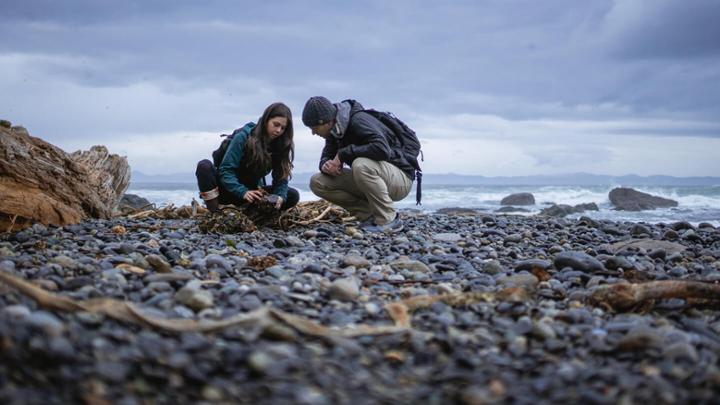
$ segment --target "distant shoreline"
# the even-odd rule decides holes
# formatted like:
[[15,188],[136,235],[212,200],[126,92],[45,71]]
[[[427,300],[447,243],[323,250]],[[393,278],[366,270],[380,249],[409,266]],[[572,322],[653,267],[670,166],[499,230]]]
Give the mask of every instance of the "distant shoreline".
[[[423,185],[482,185],[489,186],[493,185],[504,186],[601,186],[605,185],[628,186],[720,186],[720,177],[705,176],[679,177],[663,175],[642,176],[634,175],[613,176],[582,173],[557,175],[515,176],[504,176],[488,177],[480,175],[425,173],[423,177]],[[196,180],[193,174],[180,173],[164,175],[147,175],[141,172],[133,171],[130,183],[172,183],[195,184]],[[308,183],[310,178],[315,173],[294,173],[292,181],[302,183]]]

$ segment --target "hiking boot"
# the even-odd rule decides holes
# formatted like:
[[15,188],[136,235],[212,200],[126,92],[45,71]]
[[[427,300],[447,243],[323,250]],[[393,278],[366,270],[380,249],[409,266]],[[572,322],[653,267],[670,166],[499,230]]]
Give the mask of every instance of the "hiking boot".
[[215,198],[210,200],[205,200],[205,204],[208,210],[212,213],[217,212],[219,209],[219,198]]
[[371,216],[363,220],[359,221],[358,226],[358,227],[362,228],[375,225],[373,216]]
[[200,194],[201,199],[203,199],[207,208],[211,213],[219,211],[219,197],[220,193],[218,187],[214,188],[214,189],[204,192],[201,191]]
[[380,233],[378,232],[387,233],[396,233],[402,231],[404,228],[403,222],[400,218],[399,214],[396,214],[395,218],[391,221],[385,224],[381,225],[374,224],[373,222],[370,222],[361,227],[362,230],[369,233]]

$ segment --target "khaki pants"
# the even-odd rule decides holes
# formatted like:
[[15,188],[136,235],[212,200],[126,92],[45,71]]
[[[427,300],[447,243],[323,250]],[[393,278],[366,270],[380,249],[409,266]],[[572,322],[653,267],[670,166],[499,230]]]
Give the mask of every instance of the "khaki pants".
[[393,220],[396,214],[392,201],[399,201],[408,195],[412,186],[412,180],[403,172],[393,164],[383,161],[376,161],[366,158],[357,158],[353,161],[352,169],[345,168],[339,176],[332,176],[321,173],[314,174],[310,181],[310,189],[318,196],[344,208],[361,221],[373,216],[376,224],[382,225]]

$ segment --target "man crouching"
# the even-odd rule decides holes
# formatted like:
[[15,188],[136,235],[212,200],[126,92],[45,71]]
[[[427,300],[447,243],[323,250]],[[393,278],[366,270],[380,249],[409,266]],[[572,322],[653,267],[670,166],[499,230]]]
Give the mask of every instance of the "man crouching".
[[393,205],[393,201],[400,201],[409,194],[415,175],[413,167],[408,163],[399,147],[391,130],[377,119],[364,111],[363,105],[354,100],[347,100],[334,104],[324,97],[312,97],[306,102],[302,115],[302,121],[313,133],[326,139],[319,165],[320,173],[313,175],[310,182],[310,189],[318,196],[344,208],[362,222],[361,227],[365,232],[400,232],[403,228],[403,224]]

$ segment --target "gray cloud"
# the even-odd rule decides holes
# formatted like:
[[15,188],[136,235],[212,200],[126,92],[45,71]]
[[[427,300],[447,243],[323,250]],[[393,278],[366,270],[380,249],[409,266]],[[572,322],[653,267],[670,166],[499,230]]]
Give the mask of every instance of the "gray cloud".
[[[222,131],[256,117],[269,102],[286,101],[298,116],[307,96],[322,94],[332,99],[355,98],[367,106],[393,111],[417,125],[442,128],[428,137],[449,132],[476,138],[495,131],[491,128],[464,128],[458,125],[489,125],[483,120],[459,122],[453,118],[460,115],[496,117],[513,136],[542,133],[533,127],[549,121],[565,122],[556,129],[566,133],[577,127],[576,122],[598,122],[581,136],[720,137],[720,46],[717,42],[720,3],[712,0],[639,2],[632,0],[549,0],[538,3],[525,0],[495,0],[438,2],[405,0],[346,3],[320,1],[278,1],[247,4],[231,1],[135,1],[77,0],[67,1],[7,0],[0,3],[0,93],[0,112],[59,140],[104,137],[184,131]],[[628,128],[612,124],[632,121]]]
[[695,0],[691,1],[659,0],[653,2],[651,8],[642,2],[631,0],[617,1],[608,16],[605,29],[614,42],[613,50],[618,57],[630,59],[667,59],[703,57],[704,58],[720,58],[720,42],[716,39],[720,37],[720,2],[713,0]]
[[[210,87],[235,95],[241,91],[233,82],[248,77],[301,91],[324,90],[323,82],[341,83],[348,92],[329,95],[400,104],[425,112],[444,111],[476,112],[475,106],[453,102],[439,103],[458,93],[485,94],[535,103],[557,103],[572,107],[579,104],[619,103],[628,105],[633,113],[648,114],[667,106],[666,110],[697,110],[697,102],[688,99],[687,94],[709,106],[715,106],[719,92],[707,90],[707,81],[717,79],[717,72],[689,76],[685,72],[700,66],[685,61],[679,64],[617,63],[609,59],[618,52],[641,55],[666,44],[666,37],[680,37],[691,30],[647,30],[643,12],[658,16],[661,22],[672,21],[677,2],[662,1],[663,7],[639,7],[637,2],[623,1],[610,4],[606,1],[573,2],[556,0],[543,3],[543,7],[529,7],[526,1],[453,2],[449,3],[382,2],[378,1],[350,5],[321,2],[274,2],[250,7],[232,2],[127,2],[115,3],[79,1],[60,6],[52,2],[10,2],[6,9],[9,19],[0,32],[6,39],[0,48],[8,52],[27,52],[73,56],[82,62],[75,66],[47,66],[47,70],[86,86],[124,86],[141,81],[172,82],[176,91],[184,82],[189,88]],[[699,1],[685,7],[688,22],[718,8],[711,2]],[[515,118],[537,118],[533,111],[498,107],[485,111]],[[691,42],[698,34],[688,34],[677,43]],[[707,114],[719,112],[714,107]]]

